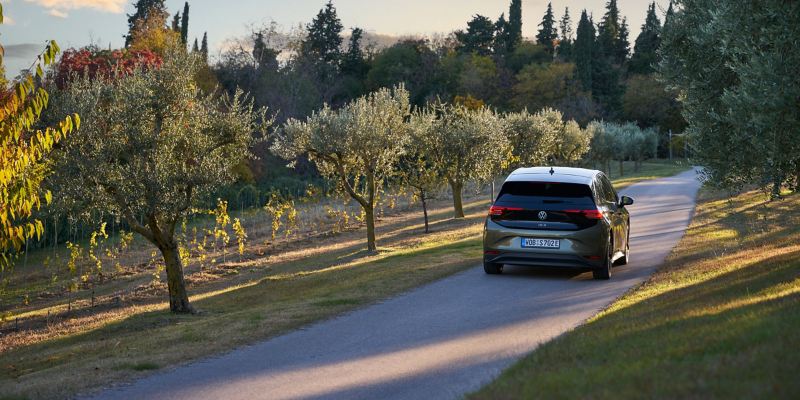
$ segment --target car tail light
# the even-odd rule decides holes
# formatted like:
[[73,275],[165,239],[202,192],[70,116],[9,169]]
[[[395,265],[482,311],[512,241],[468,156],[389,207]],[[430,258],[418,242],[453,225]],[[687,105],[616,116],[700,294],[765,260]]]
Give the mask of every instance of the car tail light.
[[581,210],[565,210],[566,214],[567,213],[579,214],[588,219],[592,219],[599,220],[604,218],[603,214],[600,210],[596,209],[583,209]]
[[486,255],[499,255],[500,253],[500,251],[496,250],[485,250],[484,253]]
[[489,213],[490,216],[500,216],[507,212],[512,211],[519,211],[523,210],[522,208],[501,206],[492,205],[490,208]]

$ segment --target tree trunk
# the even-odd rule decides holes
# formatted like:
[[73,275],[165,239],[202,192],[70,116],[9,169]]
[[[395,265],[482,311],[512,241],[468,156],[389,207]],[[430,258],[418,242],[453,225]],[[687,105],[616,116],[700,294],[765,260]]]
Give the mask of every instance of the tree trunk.
[[177,313],[194,313],[194,310],[189,301],[184,279],[182,266],[177,245],[173,243],[160,248],[165,262],[168,281],[168,285],[170,304],[170,311]]
[[773,179],[773,185],[771,196],[772,200],[781,198],[781,194],[782,178],[777,173],[776,175]]
[[621,159],[619,161],[619,171],[620,177],[623,177],[624,175],[624,161],[625,160]]
[[374,207],[364,207],[367,229],[368,251],[372,252],[377,250],[375,234],[375,226],[374,211]]
[[454,218],[464,218],[465,216],[464,211],[463,213],[462,197],[463,183],[457,182],[451,179],[450,182],[452,192],[454,211]]
[[423,210],[424,219],[425,233],[429,233],[429,225],[427,207],[427,201],[424,190],[422,191],[420,196],[422,204]]

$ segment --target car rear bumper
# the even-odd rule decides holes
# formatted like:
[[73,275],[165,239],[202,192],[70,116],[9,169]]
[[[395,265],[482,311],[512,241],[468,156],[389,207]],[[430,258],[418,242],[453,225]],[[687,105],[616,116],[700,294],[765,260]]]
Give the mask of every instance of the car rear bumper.
[[[575,231],[514,229],[503,227],[487,218],[483,238],[484,262],[489,263],[552,267],[575,268],[598,268],[602,265],[608,241],[608,228],[603,220],[596,225],[585,229]],[[560,240],[560,247],[551,249],[533,248],[522,248],[521,241],[525,238],[533,238],[556,239]]]
[[590,269],[599,268],[601,264],[601,260],[591,260],[581,256],[566,254],[559,254],[540,252],[519,252],[510,251],[497,254],[484,254],[484,262],[489,263],[545,267],[571,268],[578,269]]

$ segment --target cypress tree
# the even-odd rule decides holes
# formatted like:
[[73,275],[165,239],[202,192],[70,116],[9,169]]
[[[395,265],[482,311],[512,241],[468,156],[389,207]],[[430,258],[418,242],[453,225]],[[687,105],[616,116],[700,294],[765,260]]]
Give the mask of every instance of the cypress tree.
[[566,7],[564,14],[560,22],[559,54],[560,57],[565,60],[572,60],[573,37],[572,22],[568,7]]
[[512,0],[510,6],[507,27],[508,34],[507,35],[507,45],[508,43],[507,51],[512,52],[522,41],[522,4],[521,0]]
[[368,67],[361,44],[364,31],[360,28],[352,28],[350,36],[348,50],[343,56],[342,61],[342,72],[345,74],[357,77],[362,78],[366,75]]
[[188,37],[189,15],[189,6],[188,2],[185,2],[182,18],[181,29],[180,33],[181,35],[181,41],[185,46],[188,42]]
[[641,32],[635,40],[634,51],[629,64],[629,72],[637,74],[648,74],[654,71],[654,65],[658,62],[657,51],[660,45],[661,24],[656,13],[656,6],[654,1],[648,7],[646,19],[642,27]]
[[598,43],[603,53],[608,56],[613,56],[617,52],[620,29],[620,25],[619,12],[616,0],[609,0],[606,5],[606,12],[598,27],[597,36],[598,34]]
[[618,65],[624,64],[627,59],[629,55],[629,48],[630,46],[628,38],[629,38],[629,32],[628,27],[627,20],[624,16],[620,25],[618,37],[616,41],[615,50],[613,55],[615,60]]
[[552,9],[552,4],[548,3],[547,9],[542,21],[539,25],[541,28],[536,37],[538,43],[542,45],[551,53],[554,51],[554,43],[558,37],[556,28],[554,15]]
[[205,31],[202,39],[200,51],[203,58],[206,62],[208,59],[208,50],[209,52],[208,45],[207,32],[206,33]]
[[192,53],[196,53],[200,51],[199,50],[198,42],[197,38],[195,38],[194,43],[192,49]]
[[180,21],[181,17],[180,16],[180,12],[176,12],[176,13],[173,17],[171,27],[174,32],[180,32]]
[[673,4],[672,0],[670,0],[668,8],[666,12],[664,23],[663,28],[664,26],[664,30],[666,30],[667,26],[674,15],[674,11]]
[[583,9],[576,32],[576,38],[573,49],[573,55],[576,65],[576,76],[581,83],[583,90],[590,91],[592,87],[592,74],[593,50],[595,47],[595,28],[593,23],[590,19],[585,9]]

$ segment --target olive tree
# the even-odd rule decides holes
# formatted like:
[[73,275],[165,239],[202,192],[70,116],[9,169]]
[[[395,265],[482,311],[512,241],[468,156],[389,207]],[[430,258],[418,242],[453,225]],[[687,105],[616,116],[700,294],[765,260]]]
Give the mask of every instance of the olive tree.
[[477,110],[470,110],[462,106],[454,105],[437,106],[438,119],[433,124],[430,150],[434,161],[441,175],[447,179],[452,191],[455,218],[463,218],[462,192],[465,182],[470,179],[485,180],[493,178],[500,165],[508,160],[509,141],[506,136],[502,120],[491,110],[485,107]]
[[542,165],[548,162],[554,151],[559,138],[561,120],[553,125],[548,119],[543,117],[541,113],[531,114],[526,110],[521,112],[509,113],[504,116],[505,127],[512,149],[514,164],[520,167]]
[[749,184],[771,185],[773,197],[779,196],[783,184],[800,186],[800,80],[797,72],[800,59],[797,45],[800,40],[800,2],[779,0],[748,1],[722,0],[676,0],[676,13],[665,23],[660,51],[662,58],[658,71],[669,88],[677,90],[688,126],[686,131],[695,161],[700,164],[709,184],[731,188],[740,188]]
[[383,182],[395,172],[398,158],[403,152],[410,133],[407,119],[410,115],[409,92],[402,86],[391,89],[382,89],[357,99],[338,110],[334,110],[326,105],[303,121],[292,119],[286,122],[276,135],[271,151],[287,160],[294,160],[305,154],[315,163],[321,174],[335,183],[363,208],[366,220],[368,251],[376,250],[374,209]]
[[551,146],[549,150],[548,158],[553,164],[566,166],[573,165],[580,161],[589,150],[589,145],[591,140],[590,131],[581,129],[579,125],[574,120],[564,121],[563,115],[560,111],[550,108],[546,108],[537,112],[534,116],[539,131],[544,132],[553,138]]
[[593,121],[588,124],[586,129],[591,135],[590,149],[588,157],[594,165],[599,165],[602,170],[608,174],[610,170],[611,161],[614,157],[615,143],[615,138],[607,127],[608,124],[598,121]]
[[194,74],[200,61],[195,57],[176,50],[166,55],[162,67],[146,71],[142,70],[114,79],[79,79],[54,97],[60,111],[78,112],[84,121],[81,130],[61,146],[54,158],[54,170],[58,171],[50,183],[58,194],[81,207],[119,215],[130,228],[158,248],[163,257],[167,274],[170,308],[173,312],[193,312],[185,286],[182,263],[175,234],[176,225],[195,207],[203,196],[233,180],[232,169],[251,156],[250,148],[258,138],[253,133],[267,128],[270,122],[238,93],[229,99],[201,95],[194,81]]
[[431,195],[443,181],[437,170],[431,150],[432,129],[435,121],[435,115],[427,110],[421,110],[412,115],[409,121],[410,129],[410,139],[406,143],[406,148],[398,163],[398,171],[401,182],[406,186],[414,190],[421,203],[423,211],[425,233],[429,233],[429,221],[427,209],[427,201],[432,199]]

